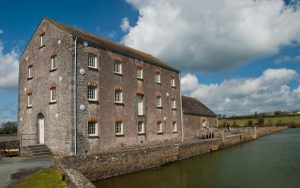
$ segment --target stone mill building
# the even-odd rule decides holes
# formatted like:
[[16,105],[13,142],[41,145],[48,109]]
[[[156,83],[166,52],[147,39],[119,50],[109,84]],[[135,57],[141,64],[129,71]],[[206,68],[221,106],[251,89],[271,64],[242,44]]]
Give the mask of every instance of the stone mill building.
[[20,59],[19,78],[18,134],[21,144],[21,148],[37,144],[45,144],[54,154],[61,155],[88,154],[101,152],[124,148],[159,144],[169,142],[177,142],[183,140],[184,136],[183,118],[180,85],[179,71],[150,55],[91,34],[65,25],[51,19],[45,18],[40,23],[26,47]]
[[21,57],[19,71],[19,118],[19,135],[22,146],[37,144],[46,144],[54,154],[65,155],[100,152],[115,148],[168,142],[181,140],[182,134],[181,99],[180,94],[179,71],[150,55],[65,25],[50,19],[46,18],[41,21]]

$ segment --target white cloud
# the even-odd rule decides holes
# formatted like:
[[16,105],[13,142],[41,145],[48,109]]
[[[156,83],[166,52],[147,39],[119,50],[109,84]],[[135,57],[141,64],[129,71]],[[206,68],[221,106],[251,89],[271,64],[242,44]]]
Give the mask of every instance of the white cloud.
[[129,21],[127,17],[126,17],[122,19],[120,27],[123,32],[127,33],[130,29],[130,25]]
[[183,94],[199,98],[202,101],[218,113],[230,115],[236,114],[234,115],[247,114],[257,112],[273,111],[278,110],[293,110],[299,108],[300,98],[300,86],[294,90],[288,86],[289,83],[298,79],[299,77],[298,73],[295,70],[283,68],[281,69],[268,69],[264,71],[262,75],[256,78],[245,78],[224,80],[221,84],[204,84],[200,83],[197,77],[192,74],[188,74],[182,77],[181,81]]
[[275,64],[287,63],[291,63],[300,62],[300,55],[296,55],[298,56],[286,56],[280,57],[276,59],[275,60]]
[[126,45],[148,52],[158,57],[184,71],[190,70],[195,71],[210,71],[214,72],[232,68],[242,63],[278,52],[280,47],[294,43],[300,42],[300,3],[295,1],[292,5],[286,5],[283,0],[278,0],[274,1],[264,0],[257,1],[251,0],[192,0],[188,1],[176,0],[126,0],[139,10],[139,17],[134,26],[130,27],[127,18],[123,19],[122,24],[124,31],[129,31],[122,41]]
[[4,48],[2,43],[0,41],[0,91],[16,91],[18,86],[18,69],[19,65],[18,60],[18,54],[13,49],[11,52],[4,54],[3,50]]
[[0,34],[3,34],[4,32],[4,31],[0,29]]

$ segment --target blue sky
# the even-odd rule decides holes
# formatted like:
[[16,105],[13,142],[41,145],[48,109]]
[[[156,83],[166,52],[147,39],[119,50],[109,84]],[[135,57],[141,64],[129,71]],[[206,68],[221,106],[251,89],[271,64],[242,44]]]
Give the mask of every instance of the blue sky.
[[218,113],[230,115],[247,114],[257,112],[280,110],[294,110],[299,109],[300,95],[299,79],[300,67],[300,27],[299,20],[300,16],[299,1],[285,2],[278,1],[274,2],[265,1],[257,2],[250,0],[241,1],[209,0],[198,1],[192,0],[188,3],[177,0],[150,1],[146,0],[79,0],[23,1],[11,0],[1,2],[0,14],[0,121],[16,120],[17,110],[17,91],[16,78],[8,75],[17,75],[17,69],[10,64],[15,64],[38,24],[43,17],[48,17],[61,22],[141,50],[152,54],[181,70],[182,74],[182,89],[184,94],[198,98]]

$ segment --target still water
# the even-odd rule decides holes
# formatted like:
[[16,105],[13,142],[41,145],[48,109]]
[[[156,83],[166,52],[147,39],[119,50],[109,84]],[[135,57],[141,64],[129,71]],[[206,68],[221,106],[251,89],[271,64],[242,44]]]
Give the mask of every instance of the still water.
[[257,140],[236,146],[227,149],[200,156],[174,163],[158,168],[121,176],[101,181],[95,183],[97,187],[106,188],[192,188],[196,187],[211,188],[257,188],[261,187],[266,188],[300,188],[300,128],[295,129],[290,129],[286,131],[261,138]]

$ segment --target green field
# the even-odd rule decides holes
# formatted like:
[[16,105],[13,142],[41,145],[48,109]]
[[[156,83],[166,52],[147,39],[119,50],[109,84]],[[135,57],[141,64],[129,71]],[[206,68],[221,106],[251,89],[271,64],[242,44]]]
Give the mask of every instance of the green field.
[[283,126],[296,127],[300,127],[300,115],[287,115],[285,116],[275,116],[255,117],[244,117],[224,118],[219,118],[219,127],[236,126],[251,126],[252,123],[252,126]]

